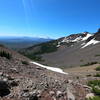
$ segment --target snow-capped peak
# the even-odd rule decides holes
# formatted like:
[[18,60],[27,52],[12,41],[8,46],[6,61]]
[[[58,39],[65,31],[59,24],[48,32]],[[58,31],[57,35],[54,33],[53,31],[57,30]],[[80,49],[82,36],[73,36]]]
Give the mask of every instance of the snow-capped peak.
[[67,37],[62,38],[58,43],[57,47],[59,47],[64,43],[77,43],[82,41],[86,41],[88,38],[92,36],[93,35],[87,32],[83,32],[85,33],[77,34],[73,34]]
[[87,40],[90,36],[91,38],[92,34],[85,32],[81,34],[74,34],[64,38],[61,42],[67,42],[65,43],[74,42],[84,41]]

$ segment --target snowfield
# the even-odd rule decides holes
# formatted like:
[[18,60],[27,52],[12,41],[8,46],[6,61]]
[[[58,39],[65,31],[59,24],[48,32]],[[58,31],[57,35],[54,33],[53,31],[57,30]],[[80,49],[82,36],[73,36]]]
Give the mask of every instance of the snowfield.
[[43,68],[45,68],[49,70],[63,74],[67,74],[69,73],[65,73],[62,69],[53,67],[46,66],[38,63],[36,62],[29,62],[31,63],[39,66]]
[[82,47],[80,48],[84,48],[90,45],[94,45],[98,43],[100,43],[100,41],[98,41],[94,39],[91,40]]
[[86,37],[85,37],[81,40],[84,41],[88,39],[88,38],[92,36],[92,34],[87,34]]

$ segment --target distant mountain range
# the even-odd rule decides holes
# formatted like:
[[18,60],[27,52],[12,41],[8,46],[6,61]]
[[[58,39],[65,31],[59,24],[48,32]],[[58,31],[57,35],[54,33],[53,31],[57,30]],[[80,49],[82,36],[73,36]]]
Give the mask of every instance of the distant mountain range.
[[59,38],[59,39],[47,42],[32,46],[28,48],[21,50],[20,52],[30,58],[34,60],[36,60],[44,64],[52,66],[61,67],[66,67],[83,66],[89,64],[95,63],[99,63],[100,61],[100,29],[95,33],[91,33],[87,32],[75,34],[71,34],[70,36]]
[[23,48],[27,48],[36,44],[42,43],[45,42],[52,40],[53,39],[45,38],[31,37],[0,37],[0,43],[12,49],[18,50]]

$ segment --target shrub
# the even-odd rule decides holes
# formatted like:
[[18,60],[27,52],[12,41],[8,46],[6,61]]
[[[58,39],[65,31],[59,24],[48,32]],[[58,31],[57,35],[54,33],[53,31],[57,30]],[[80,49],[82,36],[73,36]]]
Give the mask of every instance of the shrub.
[[89,80],[88,85],[92,87],[92,91],[97,95],[100,95],[100,80],[92,80],[94,81],[90,81]]
[[0,56],[3,57],[8,58],[6,59],[11,59],[12,58],[11,54],[4,51],[0,51]]
[[78,76],[75,78],[79,79],[79,76]]
[[100,77],[100,74],[98,73],[93,76],[95,77]]
[[32,60],[37,61],[43,61],[41,56],[36,55],[32,54],[28,54],[24,55],[26,56]]
[[88,85],[92,87],[94,86],[98,86],[96,85],[100,86],[100,80],[92,80],[94,81],[90,81],[89,80]]
[[93,92],[97,95],[100,95],[100,87],[98,86],[96,86],[92,88]]
[[100,54],[96,54],[95,57],[96,57],[100,56]]
[[99,66],[94,70],[99,71],[100,71],[100,66]]
[[100,100],[100,97],[98,96],[94,96],[93,98],[85,99],[88,100]]
[[26,61],[22,61],[22,64],[27,65],[28,65],[30,64]]
[[85,60],[81,59],[80,62],[83,62]]
[[89,74],[85,76],[90,77],[93,75]]
[[88,66],[93,65],[99,63],[97,62],[89,62],[86,64],[80,65],[83,66]]

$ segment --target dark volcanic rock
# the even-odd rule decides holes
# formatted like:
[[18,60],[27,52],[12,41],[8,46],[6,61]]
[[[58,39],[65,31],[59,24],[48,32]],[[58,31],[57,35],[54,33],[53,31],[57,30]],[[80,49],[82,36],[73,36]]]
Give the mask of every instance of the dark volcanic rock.
[[90,36],[86,41],[86,43],[93,39],[94,37],[95,36]]
[[36,94],[32,94],[34,95],[30,96],[29,100],[38,100],[38,98]]
[[95,40],[96,40],[100,41],[100,28],[97,33],[94,34],[94,36]]
[[3,81],[0,81],[0,96],[2,97],[7,95],[11,93],[10,92],[9,87],[7,83]]

